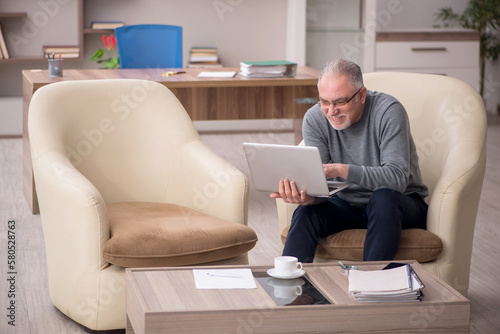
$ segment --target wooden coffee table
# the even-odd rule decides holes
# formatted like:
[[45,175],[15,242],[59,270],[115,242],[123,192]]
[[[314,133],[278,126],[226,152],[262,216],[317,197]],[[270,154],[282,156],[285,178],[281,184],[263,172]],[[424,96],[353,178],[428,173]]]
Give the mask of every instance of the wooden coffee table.
[[[338,264],[308,264],[303,266],[306,272],[303,278],[310,283],[319,295],[327,304],[299,305],[311,298],[302,298],[307,295],[304,290],[301,298],[292,298],[286,301],[288,305],[281,305],[271,298],[273,293],[268,282],[272,283],[266,272],[269,267],[259,266],[236,266],[127,269],[127,333],[202,333],[206,334],[253,333],[360,333],[364,332],[403,333],[469,333],[470,325],[470,301],[434,275],[428,272],[419,263],[409,261],[425,285],[423,301],[404,303],[361,303],[354,300],[349,293],[347,276],[343,275]],[[192,269],[247,268],[250,267],[257,280],[257,289],[205,290],[196,289]],[[369,270],[382,269],[388,262],[365,262],[356,264],[360,269]]]

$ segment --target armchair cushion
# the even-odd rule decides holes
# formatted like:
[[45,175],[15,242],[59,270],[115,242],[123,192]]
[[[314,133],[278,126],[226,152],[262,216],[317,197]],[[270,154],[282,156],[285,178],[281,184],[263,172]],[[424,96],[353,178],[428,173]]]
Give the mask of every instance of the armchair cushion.
[[111,236],[104,246],[104,257],[108,262],[123,267],[147,267],[188,265],[211,262],[241,255],[252,249],[257,241],[257,236],[254,230],[244,225],[215,218],[186,207],[172,204],[143,202],[120,202],[107,205],[109,223]]
[[[400,246],[394,260],[407,260],[414,259],[421,263],[431,261],[437,258],[442,251],[443,247],[441,239],[436,235],[429,231],[421,229],[403,229],[401,235]],[[351,229],[339,232],[320,240],[316,253],[318,257],[358,261],[363,261],[363,250],[367,229]],[[284,245],[289,229],[288,225],[281,234],[281,240]]]

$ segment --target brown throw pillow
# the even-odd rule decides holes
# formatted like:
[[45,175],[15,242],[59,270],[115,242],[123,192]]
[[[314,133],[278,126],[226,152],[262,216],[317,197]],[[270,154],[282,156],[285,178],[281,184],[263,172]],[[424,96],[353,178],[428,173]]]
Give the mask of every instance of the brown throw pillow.
[[253,248],[257,241],[257,236],[254,230],[244,225],[215,218],[189,208],[172,204],[139,202],[121,202],[107,205],[111,238],[106,243],[104,247],[104,258],[110,263],[124,267],[147,267],[191,265],[215,261],[238,256],[247,252]]
[[[441,239],[436,235],[429,231],[421,229],[403,229],[401,235],[400,245],[394,260],[415,260],[422,263],[431,261],[437,258],[442,251],[443,247]],[[321,257],[355,261],[363,261],[363,255],[364,243],[367,229],[351,229],[339,232],[320,240],[316,253],[317,256]],[[288,232],[289,226],[281,233],[281,239],[284,245]]]

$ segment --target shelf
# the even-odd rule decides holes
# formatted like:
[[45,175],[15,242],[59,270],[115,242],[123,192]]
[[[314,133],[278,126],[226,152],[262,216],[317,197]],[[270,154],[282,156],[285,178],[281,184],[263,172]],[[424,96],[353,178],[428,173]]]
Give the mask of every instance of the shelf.
[[25,12],[15,12],[7,13],[3,12],[5,13],[0,13],[0,19],[5,18],[20,18],[27,17],[27,13]]
[[[17,63],[36,62],[42,62],[47,60],[47,59],[43,57],[25,56],[15,56],[17,57],[12,57],[8,59],[0,59],[0,64],[7,63]],[[63,60],[66,61],[77,61],[82,59],[80,58],[67,58]]]
[[[20,56],[22,57],[11,57],[8,59],[1,58],[0,60],[0,64],[9,63],[18,63],[33,62],[42,61],[45,59],[42,57],[24,57]],[[0,19],[17,19],[27,17],[27,12],[0,12]]]

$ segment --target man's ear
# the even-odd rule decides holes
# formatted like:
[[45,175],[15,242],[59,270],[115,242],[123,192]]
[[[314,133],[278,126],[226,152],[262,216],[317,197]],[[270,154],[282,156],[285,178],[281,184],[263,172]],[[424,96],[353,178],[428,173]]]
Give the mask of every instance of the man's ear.
[[367,92],[367,88],[365,87],[363,87],[359,93],[360,101],[363,105],[365,103]]

